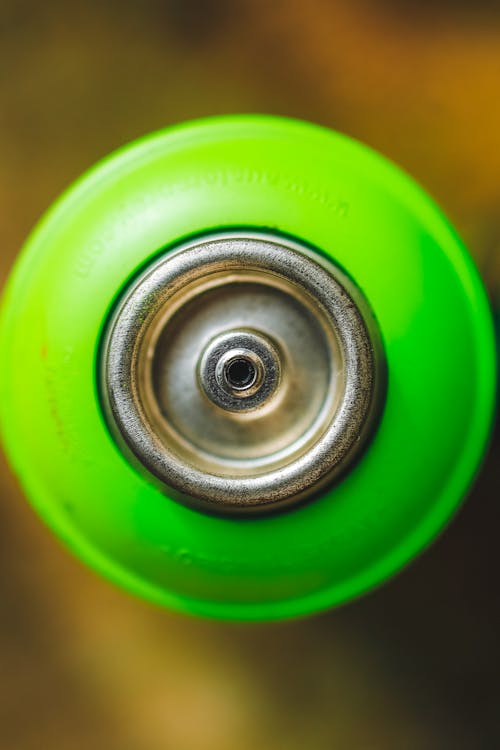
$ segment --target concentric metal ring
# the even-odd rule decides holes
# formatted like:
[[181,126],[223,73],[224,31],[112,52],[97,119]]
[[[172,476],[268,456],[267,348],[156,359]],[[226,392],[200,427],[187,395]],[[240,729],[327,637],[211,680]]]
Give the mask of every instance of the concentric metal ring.
[[120,445],[176,499],[199,508],[223,513],[275,510],[312,495],[344,471],[362,449],[379,413],[384,391],[383,356],[377,329],[361,292],[340,271],[321,256],[288,239],[258,234],[223,234],[195,240],[161,256],[144,270],[124,295],[107,328],[102,355],[102,395],[109,423]]

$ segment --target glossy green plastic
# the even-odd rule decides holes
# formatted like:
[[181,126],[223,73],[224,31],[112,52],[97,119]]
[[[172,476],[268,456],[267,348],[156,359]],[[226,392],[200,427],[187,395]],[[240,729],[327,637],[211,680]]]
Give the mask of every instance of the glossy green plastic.
[[[198,121],[156,133],[118,151],[79,180],[53,207],[34,232],[19,259],[4,298],[0,332],[0,422],[8,454],[30,500],[50,526],[87,563],[126,588],[149,599],[181,611],[222,618],[271,619],[302,615],[340,604],[373,587],[398,570],[435,537],[460,503],[480,463],[490,429],[494,392],[494,350],[492,322],[482,285],[471,259],[452,229],[424,192],[392,164],[349,138],[304,122],[261,116],[235,116]],[[132,276],[150,260],[187,237],[235,227],[286,233],[318,248],[348,272],[364,293],[380,325],[388,366],[388,392],[381,422],[361,460],[323,496],[293,510],[262,518],[220,518],[192,510],[165,496],[126,461],[109,433],[100,406],[96,381],[100,336],[113,303]]]

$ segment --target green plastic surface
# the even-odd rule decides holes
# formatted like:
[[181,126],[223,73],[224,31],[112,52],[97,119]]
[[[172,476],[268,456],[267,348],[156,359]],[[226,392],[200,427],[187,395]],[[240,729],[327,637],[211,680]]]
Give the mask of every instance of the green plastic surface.
[[[27,494],[40,514],[75,553],[111,579],[148,599],[187,612],[234,619],[270,619],[302,615],[347,601],[386,579],[419,552],[442,528],[460,502],[480,463],[490,429],[494,392],[494,350],[492,322],[482,285],[471,259],[446,220],[421,189],[389,162],[349,138],[307,123],[265,116],[235,116],[198,121],[156,133],[118,151],[79,180],[55,205],[31,236],[6,289],[0,325],[0,422],[8,454]],[[284,232],[321,249],[348,272],[366,295],[380,326],[388,365],[388,394],[380,425],[362,458],[347,475],[320,498],[291,511],[270,517],[243,519],[217,518],[188,508],[166,497],[128,463],[110,436],[100,408],[96,380],[100,336],[111,307],[126,283],[150,259],[187,237],[235,227]]]

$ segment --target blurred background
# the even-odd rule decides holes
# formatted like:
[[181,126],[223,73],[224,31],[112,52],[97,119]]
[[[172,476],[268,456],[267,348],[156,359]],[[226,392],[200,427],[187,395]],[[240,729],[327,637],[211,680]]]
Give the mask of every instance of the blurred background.
[[[232,625],[191,619],[156,609],[109,586],[65,552],[30,510],[4,460],[0,458],[0,750],[318,750],[494,750],[500,746],[500,643],[498,457],[498,436],[470,499],[441,539],[406,571],[382,589],[342,609],[307,620],[269,625]],[[0,0],[0,281],[2,285],[29,229],[62,189],[101,156],[145,132],[189,118],[227,112],[265,112],[297,116],[336,128],[368,143],[409,171],[433,194],[460,231],[476,259],[493,297],[498,297],[500,285],[500,11],[493,2],[391,0],[338,2],[331,0],[113,0],[109,2]]]

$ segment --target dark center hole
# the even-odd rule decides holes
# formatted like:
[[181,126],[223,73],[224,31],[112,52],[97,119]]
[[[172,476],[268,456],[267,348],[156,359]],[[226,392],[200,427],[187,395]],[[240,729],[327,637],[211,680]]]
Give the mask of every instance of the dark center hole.
[[257,376],[256,368],[252,361],[243,357],[239,357],[229,362],[226,367],[226,377],[227,381],[231,387],[238,390],[242,390],[248,388],[254,384]]

